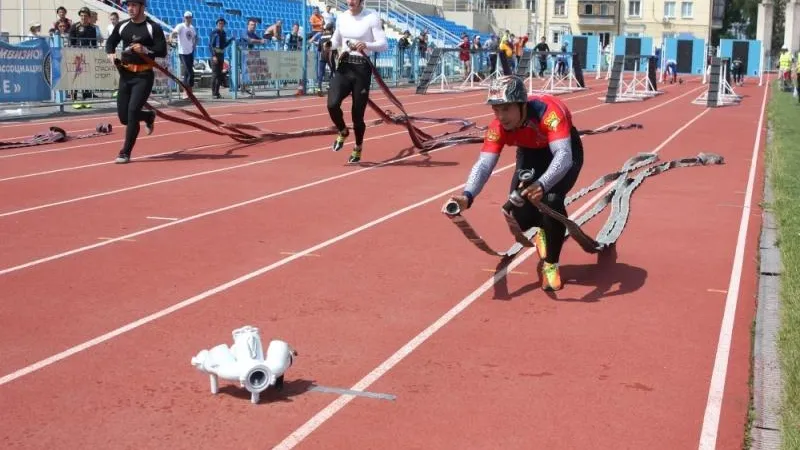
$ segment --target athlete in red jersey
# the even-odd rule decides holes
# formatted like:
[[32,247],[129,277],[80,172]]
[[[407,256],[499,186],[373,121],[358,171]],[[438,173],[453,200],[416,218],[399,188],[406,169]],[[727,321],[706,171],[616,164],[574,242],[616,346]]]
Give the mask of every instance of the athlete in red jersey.
[[[514,75],[497,79],[490,89],[487,104],[492,105],[495,115],[486,132],[483,146],[478,159],[470,172],[463,194],[452,198],[463,209],[469,208],[484,186],[496,165],[502,150],[505,146],[517,146],[516,161],[516,170],[510,186],[511,191],[521,187],[518,176],[520,170],[533,170],[537,179],[532,185],[522,191],[521,195],[532,201],[539,201],[566,216],[565,199],[568,193],[574,186],[583,164],[583,147],[578,131],[573,125],[571,112],[562,101],[550,95],[536,95],[528,97],[523,81]],[[531,203],[525,203],[523,207],[513,209],[511,213],[524,231],[534,226],[541,227],[534,240],[540,256],[544,261],[542,267],[542,288],[546,290],[559,290],[562,286],[558,266],[560,255],[565,238],[566,228],[559,222],[543,214]]]

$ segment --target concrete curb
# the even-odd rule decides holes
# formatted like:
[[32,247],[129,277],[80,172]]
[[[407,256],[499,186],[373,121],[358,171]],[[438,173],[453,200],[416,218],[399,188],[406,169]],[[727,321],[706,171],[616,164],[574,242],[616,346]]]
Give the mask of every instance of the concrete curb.
[[[783,389],[782,369],[778,344],[778,337],[781,323],[780,276],[783,270],[778,242],[777,221],[772,213],[765,209],[762,214],[763,221],[759,249],[760,259],[758,296],[754,342],[753,371],[753,397],[755,412],[751,433],[753,450],[780,450],[782,442],[781,437],[781,413]],[[764,202],[769,206],[775,201],[771,183],[772,178],[767,167],[764,192]],[[767,138],[767,146],[771,140],[771,133],[768,129]]]

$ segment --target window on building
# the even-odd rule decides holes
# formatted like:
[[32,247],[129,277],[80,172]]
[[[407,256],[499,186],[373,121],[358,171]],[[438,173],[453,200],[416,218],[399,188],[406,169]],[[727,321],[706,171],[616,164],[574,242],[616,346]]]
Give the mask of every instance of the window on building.
[[554,15],[557,16],[566,16],[566,0],[554,0]]
[[666,1],[664,4],[664,16],[667,18],[675,18],[676,16],[676,2],[672,1]]
[[560,43],[561,39],[562,33],[561,31],[552,31],[552,41],[555,45],[556,44]]
[[610,15],[609,11],[608,10],[608,4],[604,3],[600,5],[600,15],[602,16],[606,16]]
[[629,0],[628,5],[628,16],[635,17],[641,17],[641,1],[639,0]]
[[584,9],[583,13],[586,15],[593,15],[593,5],[591,4],[584,4],[583,3]]
[[681,3],[681,17],[686,18],[692,18],[693,16],[693,3],[689,1],[685,1]]

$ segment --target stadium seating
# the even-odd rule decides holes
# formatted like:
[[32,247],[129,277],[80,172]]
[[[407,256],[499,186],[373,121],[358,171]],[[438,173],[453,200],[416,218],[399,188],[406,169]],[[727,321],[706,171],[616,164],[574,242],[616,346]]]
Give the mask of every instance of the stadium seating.
[[[229,38],[241,38],[245,36],[248,19],[253,18],[260,22],[256,29],[261,36],[264,30],[279,19],[283,21],[283,32],[288,35],[293,24],[297,23],[306,30],[310,30],[308,24],[303,22],[302,15],[301,2],[289,0],[269,0],[265,1],[249,0],[201,1],[195,0],[149,0],[148,8],[151,14],[173,27],[179,23],[183,22],[183,13],[188,10],[193,13],[195,27],[198,29],[199,38],[196,59],[206,59],[210,57],[209,42],[209,35],[216,26],[217,19],[221,17],[227,21],[226,30]],[[310,17],[313,6],[306,4],[307,12],[305,17]]]
[[465,33],[470,37],[470,41],[476,35],[480,35],[482,43],[487,41],[489,34],[485,33],[481,33],[473,29],[456,23],[438,16],[427,15],[422,17],[424,17],[445,30],[459,37]]
[[[240,39],[244,37],[248,20],[252,17],[258,21],[257,32],[261,35],[265,29],[280,19],[283,23],[283,33],[288,34],[295,22],[308,31],[308,22],[303,22],[301,4],[300,0],[149,0],[148,8],[151,14],[172,27],[183,21],[183,13],[188,10],[193,13],[195,27],[198,29],[199,38],[196,59],[201,60],[210,58],[209,35],[216,25],[217,19],[221,17],[227,21],[226,30],[229,38]],[[437,16],[422,16],[460,38],[462,33],[467,33],[471,38],[479,34],[484,43],[489,36]],[[388,17],[388,22],[400,29],[407,28],[405,16],[392,11]],[[389,37],[389,49],[395,49],[398,41]],[[307,12],[306,17],[310,17],[314,5],[306,3]],[[458,41],[448,42],[447,46],[456,45]]]

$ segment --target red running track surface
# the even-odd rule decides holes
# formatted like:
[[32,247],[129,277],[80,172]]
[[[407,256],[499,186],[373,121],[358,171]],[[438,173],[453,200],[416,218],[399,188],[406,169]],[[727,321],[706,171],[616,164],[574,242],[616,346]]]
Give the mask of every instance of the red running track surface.
[[[577,186],[582,187],[641,151],[658,151],[662,161],[712,151],[727,158],[724,166],[676,169],[647,180],[633,196],[631,218],[615,252],[599,258],[584,253],[570,240],[561,259],[565,289],[552,295],[542,292],[529,251],[492,285],[497,260],[476,251],[439,211],[449,192],[458,190],[477,155],[479,145],[444,148],[424,157],[408,151],[410,140],[402,127],[380,126],[368,130],[363,162],[355,167],[344,165],[351,143],[339,154],[328,150],[330,137],[317,137],[246,147],[175,124],[158,122],[155,135],[141,138],[134,154],[143,158],[124,167],[109,164],[118,150],[121,126],[110,137],[0,152],[0,185],[9,195],[0,197],[0,319],[0,398],[1,442],[8,448],[265,448],[298,442],[301,448],[698,448],[707,407],[712,378],[724,311],[735,303],[730,356],[726,361],[719,427],[703,440],[724,448],[741,446],[748,399],[749,324],[754,314],[755,261],[759,216],[749,210],[759,199],[761,176],[748,184],[754,146],[766,88],[748,84],[740,90],[747,96],[740,106],[709,110],[690,102],[703,91],[699,82],[664,86],[665,94],[641,103],[608,105],[598,102],[604,87],[592,79],[589,91],[565,96],[580,129],[636,121],[646,128],[585,137],[586,163]],[[245,390],[224,384],[219,396],[209,394],[207,378],[188,363],[199,350],[230,341],[230,331],[247,323],[260,327],[265,344],[272,338],[285,339],[300,351],[283,391],[264,394],[260,405],[252,405]],[[247,121],[284,132],[328,125],[323,98],[219,108],[225,121]],[[467,215],[489,242],[503,249],[511,240],[497,211],[505,198],[515,151],[506,148],[495,175]],[[415,96],[405,90],[401,99],[412,114],[472,118],[482,125],[492,117],[479,94]],[[393,394],[396,400],[344,397],[306,390],[313,384]],[[47,123],[0,125],[2,139],[32,135]],[[733,270],[743,211],[748,225],[741,277]],[[99,117],[67,124],[68,132],[91,127]],[[591,234],[598,230],[605,214],[586,225]],[[267,109],[301,109],[292,113],[254,113]],[[588,205],[589,197],[570,207],[571,215]],[[757,193],[745,206],[748,185]],[[725,295],[732,285],[739,293],[732,300]]]

